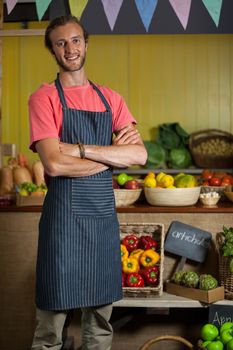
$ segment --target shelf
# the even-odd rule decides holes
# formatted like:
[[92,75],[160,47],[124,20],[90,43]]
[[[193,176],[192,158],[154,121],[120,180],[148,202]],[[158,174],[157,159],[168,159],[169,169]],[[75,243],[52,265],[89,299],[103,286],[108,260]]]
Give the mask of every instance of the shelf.
[[44,36],[45,33],[45,29],[12,29],[8,30],[0,30],[0,37],[16,37],[33,36]]
[[[173,295],[165,292],[160,296],[156,296],[149,298],[139,298],[133,297],[129,298],[125,298],[113,304],[116,307],[129,307],[160,308],[197,308],[208,307],[210,304],[205,304],[198,301],[178,296]],[[216,305],[232,305],[232,301],[226,299],[213,303]]]
[[[200,175],[204,169],[200,168],[178,169],[160,168],[155,169],[145,168],[138,168],[140,169],[132,168],[127,168],[125,169],[113,169],[113,174],[117,175],[123,172],[125,172],[129,175],[144,175],[148,173],[149,172],[153,172],[157,174],[157,173],[161,172],[165,172],[168,174],[172,174],[185,173],[189,174]],[[210,169],[213,171],[218,171],[230,173],[232,172],[232,169]]]

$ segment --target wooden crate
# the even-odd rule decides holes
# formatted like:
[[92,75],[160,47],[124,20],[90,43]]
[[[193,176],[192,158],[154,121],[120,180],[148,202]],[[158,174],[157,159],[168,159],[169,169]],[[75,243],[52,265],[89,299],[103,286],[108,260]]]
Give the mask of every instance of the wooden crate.
[[158,241],[159,245],[159,249],[160,259],[158,263],[156,264],[159,268],[159,282],[157,286],[146,286],[142,288],[132,287],[123,287],[123,293],[124,297],[152,297],[158,295],[162,295],[163,291],[163,281],[164,259],[164,240],[165,236],[164,229],[164,225],[159,223],[125,223],[127,224],[122,223],[120,226],[120,235],[122,240],[126,235],[133,234],[140,238],[141,236],[145,235],[149,235]]
[[19,206],[42,206],[45,198],[45,195],[39,195],[35,196],[31,195],[26,196],[22,196],[18,194],[16,196],[16,205]]

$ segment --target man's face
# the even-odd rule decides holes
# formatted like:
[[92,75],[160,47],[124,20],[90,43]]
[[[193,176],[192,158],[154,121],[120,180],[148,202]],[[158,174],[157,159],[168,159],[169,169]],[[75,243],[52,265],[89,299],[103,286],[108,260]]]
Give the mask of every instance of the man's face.
[[87,49],[87,45],[85,42],[82,29],[77,23],[67,23],[66,25],[60,26],[56,28],[50,33],[50,37],[52,44],[52,48],[55,58],[57,62],[60,67],[61,71],[76,71],[81,70],[85,62],[86,53]]

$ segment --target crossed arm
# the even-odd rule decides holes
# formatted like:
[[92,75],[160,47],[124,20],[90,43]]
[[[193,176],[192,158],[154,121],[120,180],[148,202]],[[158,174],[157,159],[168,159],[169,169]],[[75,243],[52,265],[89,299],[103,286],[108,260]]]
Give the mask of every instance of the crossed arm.
[[70,144],[59,142],[59,140],[54,138],[44,139],[37,142],[36,147],[37,152],[38,152],[47,174],[51,176],[64,176],[75,177],[92,175],[105,170],[113,166],[121,168],[128,167],[132,165],[144,165],[147,158],[147,153],[139,133],[133,124],[128,124],[120,130],[116,132],[116,136],[113,141],[112,145],[108,146],[88,145],[84,145],[85,151],[85,159],[80,159],[80,151],[78,146],[74,144]]

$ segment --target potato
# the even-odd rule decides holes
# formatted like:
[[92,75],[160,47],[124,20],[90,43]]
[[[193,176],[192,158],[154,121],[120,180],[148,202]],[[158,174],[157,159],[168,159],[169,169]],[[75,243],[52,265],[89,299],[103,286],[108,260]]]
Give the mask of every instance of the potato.
[[23,183],[26,182],[32,182],[32,176],[29,170],[25,167],[18,166],[13,168],[13,180],[14,184],[18,186]]

